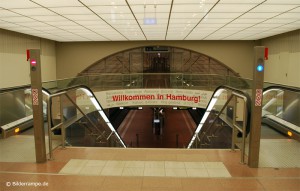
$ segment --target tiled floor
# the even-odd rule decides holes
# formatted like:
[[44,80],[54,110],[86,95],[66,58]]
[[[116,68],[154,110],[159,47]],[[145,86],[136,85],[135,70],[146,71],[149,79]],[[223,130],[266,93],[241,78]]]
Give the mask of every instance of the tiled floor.
[[[300,168],[263,168],[253,169],[244,164],[240,164],[240,153],[227,150],[196,150],[174,149],[125,149],[103,148],[73,148],[59,149],[55,150],[54,155],[55,159],[42,164],[18,162],[0,162],[0,190],[45,190],[62,191],[69,190],[80,191],[84,190],[117,191],[147,191],[151,190],[180,191],[265,191],[300,191]],[[23,183],[38,183],[38,186],[26,185]],[[164,176],[159,176],[160,172],[164,172]],[[226,171],[229,174],[221,174]]]
[[[300,142],[297,141],[292,139],[261,139],[260,157],[259,166],[262,167],[275,167],[279,168],[292,167],[296,167],[300,168]],[[270,157],[270,153],[272,153],[272,157]]]
[[[35,162],[35,149],[34,136],[32,135],[15,135],[17,136],[12,136],[8,138],[4,139],[0,139],[0,162]],[[53,140],[52,143],[53,148],[57,147],[62,142],[59,140]],[[48,136],[45,136],[46,150],[47,154],[49,149],[49,147]]]
[[222,162],[189,162],[167,161],[130,161],[98,160],[71,159],[62,169],[59,173],[64,174],[87,175],[110,176],[129,176],[170,177],[231,177],[225,166]]

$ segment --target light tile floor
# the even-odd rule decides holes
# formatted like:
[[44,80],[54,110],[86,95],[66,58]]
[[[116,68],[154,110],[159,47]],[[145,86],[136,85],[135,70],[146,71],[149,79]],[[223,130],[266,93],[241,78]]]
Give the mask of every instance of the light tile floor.
[[[16,135],[5,139],[0,139],[0,162],[34,162],[36,161],[35,154],[35,146],[34,139],[33,135]],[[53,148],[55,148],[62,143],[58,140],[53,140],[52,143]],[[48,136],[45,136],[46,149],[46,153],[50,153],[49,152]]]
[[59,173],[62,174],[72,174],[76,175],[81,174],[88,175],[111,176],[138,176],[161,177],[232,177],[228,171],[225,166],[222,162],[189,162],[167,161],[125,161],[103,160],[93,160],[75,159],[71,159],[61,170]]
[[[6,191],[23,190],[33,191],[37,190],[62,191],[70,190],[75,191],[160,191],[268,191],[300,191],[300,168],[250,168],[246,165],[240,163],[240,151],[233,152],[229,150],[216,150],[212,149],[204,150],[162,149],[137,149],[99,148],[68,148],[63,149],[59,148],[54,151],[54,160],[48,161],[44,163],[22,162],[0,162],[0,190]],[[47,182],[47,187],[20,186],[20,187],[8,185],[15,182]],[[164,169],[158,168],[165,173],[164,176],[159,176],[159,171],[157,176],[144,176],[146,169],[156,168],[164,164]],[[224,177],[220,171],[225,166],[231,177]],[[100,175],[103,173],[109,173],[112,169],[117,176],[107,175]],[[63,171],[71,173],[72,174],[62,174]],[[122,174],[118,169],[122,168]],[[77,166],[81,167],[76,170]],[[186,173],[185,177],[184,169]]]

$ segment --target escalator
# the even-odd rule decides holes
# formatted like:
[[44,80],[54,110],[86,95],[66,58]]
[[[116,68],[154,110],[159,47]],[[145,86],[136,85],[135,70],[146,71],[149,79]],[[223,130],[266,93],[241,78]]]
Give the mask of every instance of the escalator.
[[[247,113],[244,117],[238,113],[245,109],[241,104],[236,106],[237,113],[236,120],[236,125],[242,128],[242,123],[245,123],[246,127],[246,137],[250,131],[250,113],[251,109],[250,102],[250,97],[247,93],[247,91],[243,91],[224,86],[222,86],[216,89],[195,132],[188,147],[191,148],[216,148],[215,145],[220,145],[215,142],[223,141],[224,148],[230,148],[231,146],[233,119],[234,115],[233,114],[234,107],[232,101],[228,101],[231,93],[236,92],[247,97],[249,101],[245,104],[247,108]],[[282,86],[270,86],[265,88],[263,94],[262,128],[263,132],[267,132],[266,126],[275,130],[280,133],[285,137],[299,141],[300,129],[300,105],[300,92],[299,88],[294,88]],[[243,134],[239,131],[236,135],[236,139],[239,139]],[[229,131],[222,136],[222,131],[226,131],[227,126],[230,126]],[[269,136],[265,133],[262,133],[262,136]],[[224,107],[225,103],[228,106]],[[238,100],[240,103],[242,100]],[[228,139],[228,141],[224,140]]]
[[[66,92],[74,103],[79,105],[79,109],[67,98],[62,98],[64,103],[63,114],[64,121],[66,128],[66,140],[68,144],[76,146],[106,146],[110,145],[109,140],[111,136],[115,137],[113,142],[117,142],[117,146],[126,146],[116,132],[118,126],[122,120],[117,119],[116,122],[112,122],[117,115],[119,111],[116,111],[115,116],[106,114],[94,97],[93,93],[86,86],[76,86],[78,87],[68,88],[56,92]],[[231,130],[233,105],[230,101],[228,106],[221,111],[229,96],[232,91],[238,92],[245,95],[245,92],[224,86],[220,86],[215,92],[206,110],[197,111],[190,111],[194,119],[199,124],[190,144],[188,148],[192,148],[192,142],[196,140],[197,144],[196,148],[214,148],[218,145],[222,145],[225,148],[229,148],[232,131]],[[264,90],[263,116],[262,117],[263,124],[295,139],[299,140],[299,107],[299,89],[279,86],[270,86]],[[12,117],[5,117],[4,110],[11,114],[15,112],[5,108],[4,103],[9,103],[13,106],[12,102],[5,101],[8,97],[15,98],[13,109],[24,110],[23,115],[17,116],[9,122],[5,122],[1,124],[2,136],[7,132],[4,126],[10,126],[10,123],[15,123],[11,132],[14,132],[14,127],[26,124],[24,130],[33,126],[25,123],[32,122],[32,113],[30,109],[31,102],[29,85],[16,89],[1,91],[1,120]],[[52,114],[51,125],[54,126],[60,123],[61,119],[59,116],[58,106],[52,106],[51,109]],[[237,118],[237,125],[241,126],[244,121],[243,117]],[[54,135],[61,136],[61,131],[59,128],[53,131]],[[249,123],[249,119],[246,122],[246,133],[248,134],[250,130]],[[243,135],[239,131],[236,136],[239,138]],[[238,114],[242,109],[238,107]],[[251,116],[247,113],[247,120]],[[46,97],[50,94],[45,91]],[[46,114],[46,107],[44,108],[44,114]],[[46,106],[46,99],[45,97],[44,105]],[[81,139],[86,140],[86,142],[80,141]],[[223,142],[219,140],[227,140]]]
[[110,120],[91,90],[85,86],[74,86],[76,87],[67,88],[50,95],[48,103],[50,106],[48,110],[49,113],[48,118],[48,124],[50,127],[49,133],[52,137],[49,138],[51,139],[56,136],[59,136],[64,144],[71,146],[114,147],[126,147]]
[[[251,101],[250,97],[247,92],[227,86],[221,86],[215,90],[211,99],[192,137],[188,146],[188,148],[232,148],[232,138],[233,136],[237,138],[247,135],[250,131],[250,125],[249,120],[251,116]],[[238,131],[233,132],[234,129],[238,129]]]
[[300,117],[299,119],[300,113],[300,89],[296,88],[281,86],[270,86],[265,88],[263,94],[264,105],[262,109],[262,123],[282,134],[296,140],[300,141]]
[[[29,85],[25,85],[27,86],[22,86],[13,88],[1,89],[0,92],[0,123],[1,137],[4,138],[18,134],[22,133],[28,129],[32,128],[33,124],[32,105],[31,101],[32,99],[31,94],[31,90]],[[46,100],[50,93],[48,90],[44,89],[42,90],[43,96],[43,111],[44,119],[46,119],[47,111],[47,105]]]

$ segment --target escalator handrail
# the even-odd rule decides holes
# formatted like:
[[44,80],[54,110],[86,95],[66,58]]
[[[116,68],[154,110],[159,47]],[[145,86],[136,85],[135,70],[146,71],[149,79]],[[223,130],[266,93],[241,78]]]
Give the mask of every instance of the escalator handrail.
[[266,91],[272,89],[289,90],[287,91],[290,91],[300,93],[300,88],[296,87],[281,85],[273,85],[269,86],[263,89],[263,91]]
[[[251,111],[251,103],[252,101],[250,96],[247,92],[240,89],[235,88],[230,86],[224,85],[220,85],[222,86],[217,87],[213,94],[213,95],[220,89],[227,89],[232,91],[237,92],[242,95],[246,97],[247,98],[246,100],[247,114],[247,118],[246,129],[247,135],[250,131]],[[212,97],[211,100],[213,97],[212,95]],[[211,99],[209,102],[210,103]],[[207,108],[206,109],[207,111]]]
[[[66,92],[72,90],[76,90],[82,88],[87,89],[89,92],[90,93],[92,94],[92,97],[94,97],[96,101],[99,105],[102,109],[103,108],[98,100],[97,98],[96,100],[96,97],[94,93],[88,86],[84,85],[76,85],[74,86],[68,87],[60,90],[55,93],[56,94],[58,94],[62,92]],[[118,138],[122,143],[124,147],[126,147],[125,143],[122,139],[118,133],[116,129],[115,130],[114,132]],[[49,103],[51,106],[51,100],[50,98]],[[50,113],[52,113],[51,110],[52,109],[50,106]]]
[[[236,92],[246,97],[247,116],[246,130],[246,133],[247,135],[250,131],[251,107],[251,98],[249,94],[245,91],[231,87],[232,86],[222,85],[220,86],[218,86],[213,93],[211,98],[208,103],[206,108],[205,111],[207,111],[210,104],[212,100],[215,96],[214,96],[218,90],[222,89],[229,90]],[[192,142],[197,130],[197,128],[196,127],[195,132],[190,141],[189,145],[191,145]],[[200,123],[196,126],[200,125]]]
[[[0,94],[5,93],[6,93],[10,92],[25,89],[23,90],[27,89],[31,89],[31,84],[27,85],[13,87],[5,88],[0,89]],[[42,90],[48,93],[49,94],[51,94],[49,90],[43,87],[42,86]]]

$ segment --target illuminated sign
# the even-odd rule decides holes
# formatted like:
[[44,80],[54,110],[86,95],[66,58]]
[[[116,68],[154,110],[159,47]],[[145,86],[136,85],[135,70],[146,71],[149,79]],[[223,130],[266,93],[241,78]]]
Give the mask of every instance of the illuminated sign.
[[30,61],[31,69],[33,71],[37,70],[36,69],[37,61],[33,59]]
[[258,65],[256,68],[258,72],[262,72],[264,69],[263,65]]

